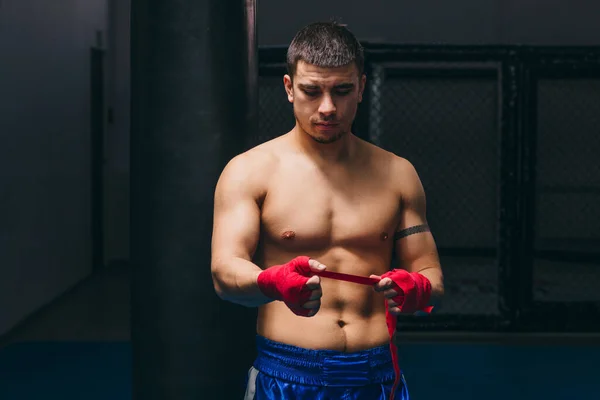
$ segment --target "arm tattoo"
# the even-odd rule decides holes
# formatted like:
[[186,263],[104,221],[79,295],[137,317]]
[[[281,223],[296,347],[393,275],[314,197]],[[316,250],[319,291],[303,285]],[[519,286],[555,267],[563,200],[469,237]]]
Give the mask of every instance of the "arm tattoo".
[[411,235],[418,233],[427,232],[431,230],[427,224],[422,224],[424,225],[419,225],[407,228],[400,231],[397,231],[394,235],[394,240],[398,240],[408,236]]

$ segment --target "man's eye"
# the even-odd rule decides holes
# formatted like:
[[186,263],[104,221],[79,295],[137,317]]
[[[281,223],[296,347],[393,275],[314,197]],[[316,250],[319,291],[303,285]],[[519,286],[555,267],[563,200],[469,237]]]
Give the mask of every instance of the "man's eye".
[[306,95],[313,97],[318,95],[320,93],[317,91],[304,91]]
[[344,96],[350,94],[351,90],[338,90],[335,92],[339,95]]

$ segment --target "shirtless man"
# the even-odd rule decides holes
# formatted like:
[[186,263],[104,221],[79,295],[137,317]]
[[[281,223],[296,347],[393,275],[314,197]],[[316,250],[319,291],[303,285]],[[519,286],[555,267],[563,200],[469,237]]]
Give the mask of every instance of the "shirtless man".
[[[298,31],[288,50],[288,72],[283,79],[288,99],[293,105],[296,124],[291,131],[233,158],[224,169],[216,186],[212,251],[212,275],[216,293],[224,300],[251,307],[258,307],[257,336],[258,357],[249,372],[246,399],[388,399],[393,389],[395,400],[409,399],[403,376],[394,370],[390,348],[390,336],[386,324],[386,308],[393,319],[402,313],[414,313],[435,302],[443,293],[443,277],[433,236],[427,227],[424,190],[413,166],[406,160],[360,139],[350,131],[365,85],[362,47],[346,27],[333,23],[314,23]],[[322,270],[375,278],[376,283],[365,285],[318,276]],[[391,266],[393,250],[401,265]]]

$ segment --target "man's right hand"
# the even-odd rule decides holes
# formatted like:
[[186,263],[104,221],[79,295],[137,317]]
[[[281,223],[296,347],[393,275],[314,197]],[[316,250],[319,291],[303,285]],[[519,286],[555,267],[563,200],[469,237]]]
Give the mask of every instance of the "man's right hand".
[[305,256],[301,256],[293,259],[286,264],[273,266],[263,271],[258,275],[257,282],[259,288],[266,296],[273,299],[282,301],[297,315],[311,317],[317,313],[321,304],[322,290],[319,276],[313,274],[316,272],[322,271],[327,267],[315,260]]

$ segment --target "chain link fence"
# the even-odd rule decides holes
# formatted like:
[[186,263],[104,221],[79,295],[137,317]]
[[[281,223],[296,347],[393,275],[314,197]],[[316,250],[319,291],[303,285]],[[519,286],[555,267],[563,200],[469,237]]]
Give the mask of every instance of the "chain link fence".
[[288,100],[283,83],[283,78],[284,70],[282,70],[281,76],[263,76],[259,77],[258,99],[259,105],[258,116],[258,129],[257,133],[254,137],[250,137],[247,144],[249,148],[265,142],[283,134],[291,130],[295,124],[295,120],[292,105]]
[[600,258],[596,258],[600,249],[600,77],[596,79],[542,79],[537,82],[537,134],[534,242],[535,252],[533,278],[534,300],[545,302],[600,302]]

